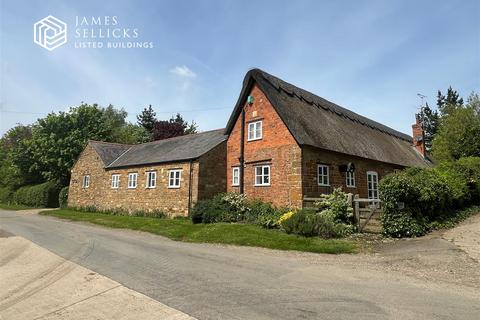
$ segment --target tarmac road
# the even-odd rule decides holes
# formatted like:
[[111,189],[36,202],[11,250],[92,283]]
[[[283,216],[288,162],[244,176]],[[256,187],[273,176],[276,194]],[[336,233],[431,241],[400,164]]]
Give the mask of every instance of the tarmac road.
[[[476,284],[478,274],[471,273],[473,285],[453,282],[430,277],[428,273],[422,277],[413,277],[397,268],[386,268],[397,259],[412,259],[404,256],[389,256],[388,260],[366,255],[343,255],[337,256],[289,252],[252,248],[176,242],[157,236],[140,232],[104,228],[88,224],[70,222],[49,217],[10,211],[0,211],[0,229],[25,238],[64,258],[96,272],[169,306],[199,319],[477,319],[480,312],[480,291]],[[430,254],[452,255],[452,260],[463,261],[473,270],[480,269],[478,262],[472,261],[448,242],[443,243]]]

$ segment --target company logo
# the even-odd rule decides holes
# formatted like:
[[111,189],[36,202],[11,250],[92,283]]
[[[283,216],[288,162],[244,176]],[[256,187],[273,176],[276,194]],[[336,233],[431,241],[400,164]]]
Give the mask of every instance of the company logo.
[[47,50],[51,51],[66,43],[67,41],[67,25],[62,21],[50,15],[33,24],[34,26],[34,42]]

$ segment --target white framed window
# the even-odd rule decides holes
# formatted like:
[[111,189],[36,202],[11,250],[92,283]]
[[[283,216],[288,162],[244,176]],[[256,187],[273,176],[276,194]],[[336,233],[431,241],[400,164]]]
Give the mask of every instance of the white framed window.
[[346,186],[354,188],[356,186],[355,183],[355,172],[346,171]]
[[155,171],[148,171],[147,173],[147,177],[146,188],[155,188],[156,186],[156,182],[157,172]]
[[82,187],[85,188],[89,188],[90,182],[90,175],[84,175],[82,181]]
[[180,188],[180,186],[181,174],[182,170],[178,169],[174,170],[170,170],[169,173],[169,182],[168,187],[171,188]]
[[131,189],[133,188],[137,188],[138,174],[138,173],[134,172],[136,173],[129,173],[128,176],[128,182],[127,187]]
[[378,173],[374,171],[368,171],[367,174],[367,180],[368,198],[371,199],[378,199]]
[[248,138],[247,140],[249,141],[262,139],[262,121],[256,121],[248,123]]
[[232,186],[239,186],[240,178],[240,168],[238,167],[233,167],[232,170]]
[[317,181],[319,186],[328,186],[330,185],[329,180],[329,167],[328,165],[318,164],[317,167]]
[[270,184],[270,166],[268,165],[261,165],[263,166],[258,166],[254,167],[255,171],[255,180],[254,185],[257,186],[269,186]]
[[118,189],[120,184],[120,174],[112,174],[111,183],[111,188],[116,189]]

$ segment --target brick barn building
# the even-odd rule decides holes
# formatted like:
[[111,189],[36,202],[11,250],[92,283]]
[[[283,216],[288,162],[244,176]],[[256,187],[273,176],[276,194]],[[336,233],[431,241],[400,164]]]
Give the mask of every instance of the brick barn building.
[[68,205],[75,207],[94,207],[105,210],[117,209],[131,212],[141,210],[149,211],[160,210],[172,215],[187,215],[190,206],[198,200],[209,198],[216,194],[226,190],[226,137],[223,133],[224,129],[205,132],[136,145],[127,145],[94,141],[90,140],[72,169],[69,191]]
[[378,198],[378,182],[385,175],[395,170],[407,167],[423,167],[431,164],[424,156],[424,147],[421,128],[418,122],[413,126],[414,138],[357,114],[258,69],[253,69],[246,74],[240,96],[227,124],[225,134],[229,135],[227,143],[227,191],[243,192],[249,198],[257,198],[278,206],[303,207],[305,198],[317,197],[323,193],[329,193],[336,187],[341,187],[344,191],[358,195],[363,198]]

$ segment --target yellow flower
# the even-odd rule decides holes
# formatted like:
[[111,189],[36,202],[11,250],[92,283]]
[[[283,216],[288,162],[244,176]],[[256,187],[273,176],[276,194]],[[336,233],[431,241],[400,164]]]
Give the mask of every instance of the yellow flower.
[[294,211],[290,211],[286,213],[281,216],[278,221],[278,224],[283,224],[281,223],[291,218],[295,213]]

